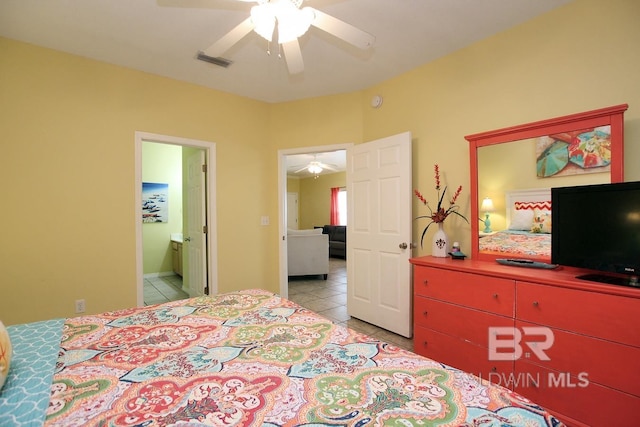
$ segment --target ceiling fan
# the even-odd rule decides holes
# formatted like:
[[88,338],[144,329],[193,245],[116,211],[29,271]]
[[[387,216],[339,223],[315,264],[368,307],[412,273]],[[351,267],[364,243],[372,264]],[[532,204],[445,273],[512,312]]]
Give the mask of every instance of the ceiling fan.
[[293,172],[296,174],[306,170],[309,174],[319,175],[324,169],[334,172],[338,171],[337,167],[334,165],[327,164],[317,160],[317,156],[314,154],[314,160],[309,162],[307,165],[303,166]]
[[373,45],[375,37],[370,34],[332,16],[311,7],[301,7],[304,0],[235,0],[237,1],[258,3],[251,10],[250,16],[213,44],[202,52],[207,56],[215,59],[219,57],[253,30],[267,41],[272,42],[275,34],[277,38],[277,43],[282,46],[289,74],[296,74],[304,71],[304,66],[298,38],[307,32],[310,26],[316,27],[361,49],[365,49]]

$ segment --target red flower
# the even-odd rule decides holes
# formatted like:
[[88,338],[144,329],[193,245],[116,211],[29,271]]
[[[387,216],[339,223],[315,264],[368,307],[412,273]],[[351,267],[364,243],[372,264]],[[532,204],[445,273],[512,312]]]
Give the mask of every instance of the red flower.
[[460,185],[454,195],[450,202],[450,205],[453,205],[457,199],[461,192],[462,188],[462,186]]
[[430,211],[429,215],[418,216],[416,219],[424,218],[428,218],[431,220],[428,225],[424,228],[421,238],[421,247],[425,235],[430,225],[434,223],[442,223],[450,214],[454,214],[464,219],[468,224],[468,219],[458,212],[458,207],[455,203],[462,190],[462,186],[460,185],[449,202],[450,206],[445,210],[442,206],[442,202],[446,193],[447,187],[444,187],[442,194],[440,194],[440,181],[439,166],[436,164],[434,168],[435,174],[436,189],[438,193],[438,203],[435,211],[431,209],[428,202],[418,190],[414,190],[415,195],[422,203],[428,207]]
[[415,194],[421,202],[425,205],[427,205],[427,201],[426,200],[418,190],[414,190]]

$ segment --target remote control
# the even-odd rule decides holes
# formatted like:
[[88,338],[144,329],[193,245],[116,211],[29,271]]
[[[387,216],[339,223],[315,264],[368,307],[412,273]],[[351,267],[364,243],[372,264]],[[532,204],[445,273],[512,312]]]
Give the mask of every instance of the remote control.
[[558,267],[558,264],[553,264],[541,262],[525,259],[496,259],[496,262],[505,265],[526,267],[533,268],[550,269],[554,269]]

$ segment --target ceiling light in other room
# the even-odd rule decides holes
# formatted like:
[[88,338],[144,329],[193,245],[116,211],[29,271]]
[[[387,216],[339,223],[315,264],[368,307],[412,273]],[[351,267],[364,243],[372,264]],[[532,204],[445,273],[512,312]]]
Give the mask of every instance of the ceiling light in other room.
[[311,162],[308,167],[307,169],[309,173],[314,174],[318,174],[322,172],[323,171],[322,167],[319,166],[317,162]]

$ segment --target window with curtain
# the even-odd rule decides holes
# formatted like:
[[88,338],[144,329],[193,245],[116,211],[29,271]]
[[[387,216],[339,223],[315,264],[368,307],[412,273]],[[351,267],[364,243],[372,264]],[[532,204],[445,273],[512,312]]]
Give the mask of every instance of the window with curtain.
[[347,219],[347,206],[346,189],[338,187],[333,187],[335,188],[331,188],[331,202],[330,225],[346,225]]

